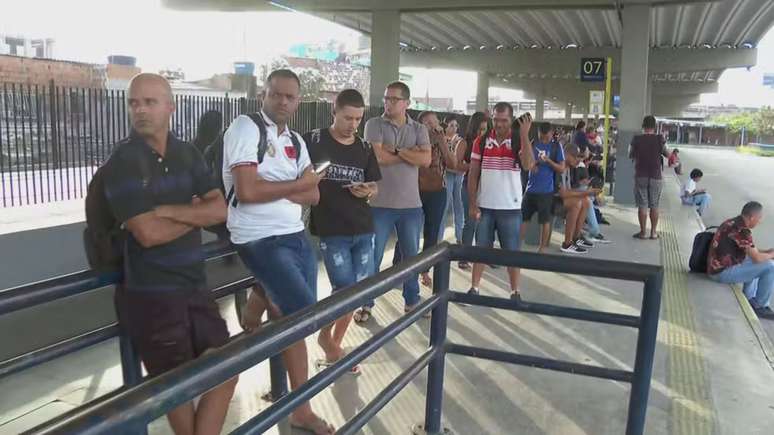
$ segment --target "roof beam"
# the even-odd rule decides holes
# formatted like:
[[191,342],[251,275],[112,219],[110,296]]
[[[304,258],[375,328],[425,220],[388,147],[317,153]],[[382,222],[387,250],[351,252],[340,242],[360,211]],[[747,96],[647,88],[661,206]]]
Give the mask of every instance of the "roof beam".
[[[599,9],[615,9],[616,2],[608,0],[480,0],[476,1],[466,0],[392,0],[388,2],[381,0],[276,0],[272,1],[260,0],[162,0],[162,4],[167,8],[188,10],[254,11],[258,10],[271,11],[278,8],[308,12],[348,12],[380,10],[399,10],[405,12],[430,12],[480,10],[536,10]],[[621,0],[621,4],[650,4],[654,6],[693,3],[704,3],[717,0]]]
[[[485,71],[496,74],[518,73],[531,74],[539,74],[579,75],[581,57],[612,57],[614,74],[620,73],[620,49],[608,48],[561,50],[529,49],[499,51],[461,50],[426,52],[402,52],[401,57],[401,66],[442,68],[480,71]],[[651,74],[674,73],[689,71],[720,70],[727,68],[746,67],[755,66],[757,59],[757,49],[734,49],[730,48],[704,49],[689,49],[651,49],[649,67]]]

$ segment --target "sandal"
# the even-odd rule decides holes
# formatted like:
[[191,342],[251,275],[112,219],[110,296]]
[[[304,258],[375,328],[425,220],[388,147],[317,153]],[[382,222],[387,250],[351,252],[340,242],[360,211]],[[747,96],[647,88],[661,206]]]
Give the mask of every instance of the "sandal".
[[288,420],[291,428],[297,429],[303,431],[317,435],[333,435],[335,432],[335,428],[325,420],[321,418],[317,417],[315,421],[312,424],[308,425],[294,422],[291,416]]
[[363,324],[367,323],[371,319],[372,315],[370,307],[365,306],[355,312],[353,316],[353,320],[358,324]]
[[[340,360],[333,361],[329,361],[326,359],[322,358],[321,359],[317,359],[314,363],[317,370],[322,370],[335,364]],[[361,366],[357,364],[350,369],[349,373],[354,376],[358,376],[362,374]]]
[[652,240],[657,240],[661,237],[657,234],[653,235],[651,235],[650,238]]
[[631,237],[642,240],[647,240],[648,238],[648,237],[639,232],[637,233],[636,233]]
[[[406,305],[404,308],[404,314],[407,314],[416,308],[419,304],[418,302],[417,304],[413,305]],[[431,318],[432,314],[432,311],[427,311],[421,316],[426,319]]]

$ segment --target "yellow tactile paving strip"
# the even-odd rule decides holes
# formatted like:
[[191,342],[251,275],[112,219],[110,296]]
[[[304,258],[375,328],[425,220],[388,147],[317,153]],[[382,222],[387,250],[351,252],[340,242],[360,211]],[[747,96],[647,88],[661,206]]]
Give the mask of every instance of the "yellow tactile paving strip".
[[710,385],[694,315],[694,311],[689,298],[686,273],[679,250],[678,240],[672,220],[668,215],[662,214],[661,239],[663,262],[666,274],[662,305],[663,313],[660,331],[660,340],[665,343],[668,349],[667,383],[671,394],[669,433],[676,435],[705,435],[718,433],[717,417],[710,392]]

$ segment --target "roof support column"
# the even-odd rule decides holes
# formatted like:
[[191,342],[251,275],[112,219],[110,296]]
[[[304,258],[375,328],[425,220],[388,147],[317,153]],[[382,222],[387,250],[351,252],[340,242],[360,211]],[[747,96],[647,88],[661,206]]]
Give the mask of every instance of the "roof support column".
[[565,122],[568,126],[572,124],[572,116],[573,104],[569,102],[566,106],[565,111]]
[[477,74],[476,104],[476,111],[487,112],[489,108],[489,96],[490,76],[488,72],[479,71]]
[[399,79],[400,47],[400,33],[401,27],[399,10],[379,10],[372,13],[371,58],[370,105],[378,107],[383,106],[383,95],[388,84]]
[[648,96],[648,75],[650,19],[651,7],[647,5],[635,5],[627,4],[623,10],[621,62],[621,102],[620,115],[618,123],[619,131],[617,151],[615,180],[616,184],[614,194],[616,202],[623,204],[634,204],[634,167],[632,162],[628,157],[628,149],[633,136],[641,131],[641,125],[645,113]]
[[540,91],[536,94],[535,99],[535,110],[534,119],[541,121],[545,120],[544,119],[545,95],[541,87]]

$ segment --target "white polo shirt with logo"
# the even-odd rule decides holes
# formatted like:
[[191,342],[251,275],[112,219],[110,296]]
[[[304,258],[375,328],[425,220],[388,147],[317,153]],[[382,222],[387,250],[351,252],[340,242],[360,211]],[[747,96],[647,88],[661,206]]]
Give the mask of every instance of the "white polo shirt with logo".
[[[279,136],[277,126],[262,110],[261,114],[267,125],[267,149],[262,162],[258,165],[257,150],[261,131],[249,116],[243,115],[235,119],[224,134],[224,150],[222,174],[225,189],[228,193],[234,184],[234,179],[231,170],[236,167],[246,165],[254,167],[261,178],[267,181],[292,181],[300,178],[311,162],[305,143],[299,134],[286,128]],[[269,237],[296,233],[305,230],[302,218],[302,206],[284,198],[266,203],[244,203],[240,201],[237,207],[228,204],[227,227],[231,234],[231,241],[236,244],[242,244]],[[296,136],[301,145],[301,154],[297,160],[291,134]]]

